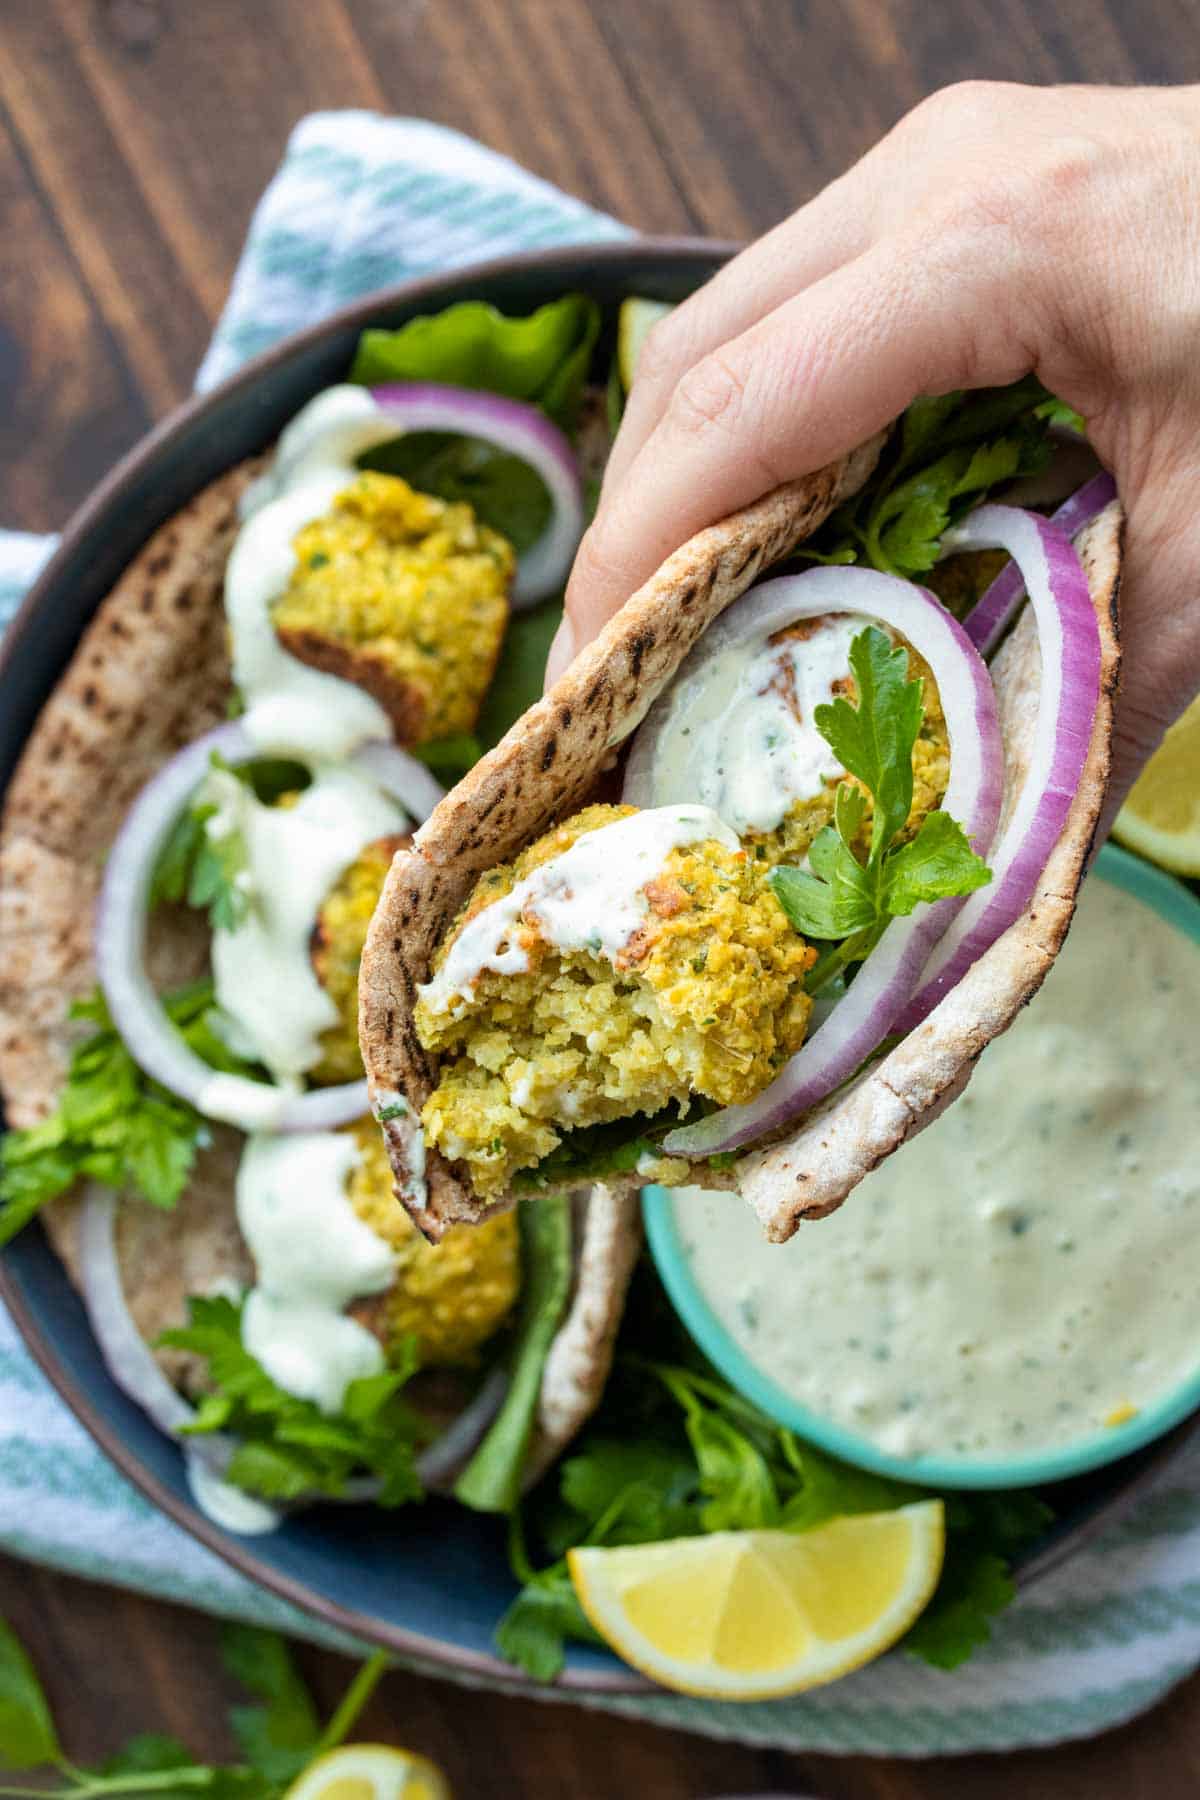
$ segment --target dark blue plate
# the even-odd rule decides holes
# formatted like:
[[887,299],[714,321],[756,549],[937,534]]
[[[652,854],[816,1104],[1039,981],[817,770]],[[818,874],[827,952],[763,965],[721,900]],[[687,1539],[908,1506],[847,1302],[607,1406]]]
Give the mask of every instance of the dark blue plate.
[[[0,655],[0,789],[8,782],[34,718],[62,672],[95,608],[154,530],[219,473],[269,444],[286,421],[318,390],[343,377],[359,333],[367,325],[391,326],[464,298],[483,298],[511,312],[525,311],[570,289],[590,292],[610,311],[628,293],[680,300],[725,261],[731,247],[706,241],[646,240],[534,254],[389,289],[290,339],[250,364],[232,380],[177,412],[127,457],[80,510],[6,635]],[[76,1415],[124,1474],[155,1504],[249,1577],[329,1623],[402,1652],[527,1686],[522,1676],[494,1655],[491,1631],[514,1593],[500,1524],[439,1502],[392,1516],[367,1508],[314,1507],[265,1538],[238,1539],[203,1517],[191,1502],[179,1452],[119,1390],[107,1374],[81,1304],[37,1226],[8,1248],[0,1264],[0,1287],[33,1354]],[[1060,1522],[1020,1571],[1028,1580],[1071,1552],[1091,1530],[1132,1499],[1153,1468],[1177,1449],[1192,1425],[1085,1482],[1055,1491]],[[650,1685],[606,1652],[580,1645],[570,1649],[562,1683],[581,1689],[640,1692]]]

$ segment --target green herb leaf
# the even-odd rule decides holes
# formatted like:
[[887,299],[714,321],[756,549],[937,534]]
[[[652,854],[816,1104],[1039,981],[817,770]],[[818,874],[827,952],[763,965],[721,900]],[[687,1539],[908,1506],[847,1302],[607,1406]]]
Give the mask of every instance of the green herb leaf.
[[601,1641],[588,1622],[576,1598],[565,1563],[524,1586],[501,1619],[494,1634],[498,1652],[536,1681],[549,1682],[561,1672],[565,1658],[565,1643],[568,1639],[596,1643]]
[[991,1622],[1013,1599],[1016,1589],[1004,1558],[993,1551],[972,1552],[959,1556],[951,1543],[939,1587],[928,1607],[903,1639],[903,1647],[918,1658],[940,1669],[953,1669],[965,1662],[990,1636]]
[[964,895],[991,882],[991,871],[973,850],[961,826],[946,813],[938,809],[926,815],[916,836],[909,843],[899,846],[887,857],[883,870],[883,904],[891,915],[909,915],[915,906],[949,896]]
[[569,1200],[564,1196],[554,1196],[518,1209],[522,1263],[522,1302],[512,1351],[509,1386],[499,1413],[455,1485],[454,1494],[460,1502],[479,1511],[508,1512],[518,1503],[524,1459],[532,1427],[545,1359],[569,1298],[571,1278],[571,1224]]
[[860,779],[874,798],[871,854],[874,859],[906,821],[912,804],[913,783],[912,756],[923,718],[922,682],[908,677],[908,652],[901,646],[893,646],[885,633],[872,625],[854,637],[848,656],[859,694],[856,706],[843,697],[814,709],[814,722],[846,770]]
[[274,1632],[242,1624],[227,1624],[222,1628],[221,1647],[225,1667],[251,1692],[267,1703],[263,1706],[239,1706],[230,1710],[230,1725],[247,1761],[271,1783],[284,1785],[295,1779],[310,1759],[320,1737],[320,1723],[311,1698],[284,1641]]
[[62,1754],[46,1696],[28,1654],[8,1624],[0,1619],[0,1760],[11,1769],[27,1769],[58,1761]]
[[821,829],[810,848],[808,872],[780,864],[767,879],[794,928],[816,941],[841,947],[824,953],[805,981],[810,993],[820,992],[850,964],[870,954],[892,916],[910,914],[916,905],[968,893],[990,881],[992,872],[973,851],[960,825],[941,810],[927,814],[911,843],[894,842],[908,820],[913,794],[913,753],[923,720],[922,683],[908,677],[907,653],[873,625],[854,637],[849,659],[859,692],[856,705],[843,697],[815,709],[814,720],[844,767],[868,789],[873,799],[871,840],[865,862],[861,861],[855,844],[866,813],[863,793],[847,781],[838,785],[834,825]]
[[779,864],[768,876],[768,883],[794,928],[804,935],[817,940],[837,940],[874,926],[878,912],[864,869],[833,827],[824,827],[809,850],[813,873]]
[[137,1735],[102,1764],[101,1772],[106,1777],[127,1774],[157,1773],[172,1770],[193,1769],[199,1767],[193,1755],[181,1741],[168,1734],[150,1732]]
[[[113,1026],[100,994],[73,1006],[72,1017],[93,1024],[93,1032],[76,1046],[56,1112],[37,1126],[7,1133],[0,1148],[0,1243],[6,1243],[49,1201],[86,1176],[117,1189],[128,1189],[153,1204],[168,1209],[176,1203],[190,1174],[198,1148],[209,1141],[209,1127],[199,1113],[142,1074]],[[210,983],[196,983],[163,998],[164,1008],[188,1042],[211,1034],[212,989]],[[246,1068],[224,1050],[225,1065]]]
[[1008,387],[919,398],[907,409],[888,449],[858,496],[837,510],[825,527],[797,554],[820,563],[862,562],[907,578],[927,572],[939,558],[943,532],[1000,485],[1043,468],[1051,455],[1049,428],[1058,416],[1044,388],[1033,377]]
[[339,1497],[352,1476],[365,1473],[378,1476],[382,1483],[379,1505],[397,1506],[422,1497],[415,1467],[415,1449],[432,1435],[432,1429],[407,1405],[400,1392],[417,1366],[415,1342],[408,1338],[393,1351],[393,1368],[350,1384],[339,1413],[331,1415],[279,1388],[241,1342],[241,1304],[224,1297],[189,1297],[189,1325],[162,1334],[160,1344],[189,1351],[206,1359],[211,1390],[188,1429],[190,1435],[225,1430],[240,1441],[228,1468],[228,1480],[269,1501],[287,1501],[321,1494]]
[[349,379],[363,385],[413,381],[443,383],[493,393],[537,404],[566,431],[573,428],[600,325],[600,310],[591,299],[575,293],[556,300],[523,317],[508,317],[481,301],[463,301],[436,314],[416,318],[394,331],[371,329],[361,335]]
[[518,555],[532,548],[548,527],[554,509],[550,493],[539,473],[519,457],[479,439],[440,432],[411,432],[364,454],[359,466],[403,478],[413,488],[451,503],[469,503],[479,521],[507,538]]

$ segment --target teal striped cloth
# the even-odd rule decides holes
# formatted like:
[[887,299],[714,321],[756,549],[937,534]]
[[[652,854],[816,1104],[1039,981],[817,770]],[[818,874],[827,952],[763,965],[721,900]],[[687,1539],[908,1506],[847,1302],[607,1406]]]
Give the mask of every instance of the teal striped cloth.
[[[692,1731],[786,1749],[916,1756],[1047,1744],[1102,1731],[1148,1708],[1200,1662],[1200,1458],[1198,1453],[1170,1471],[1136,1511],[1009,1610],[988,1646],[962,1671],[946,1675],[895,1655],[823,1691],[789,1701],[725,1706],[673,1696],[583,1698],[579,1703]],[[197,381],[206,388],[288,332],[378,285],[526,247],[619,237],[626,229],[467,138],[428,122],[345,112],[311,116],[294,131],[283,162],[257,209],[228,303]],[[23,1348],[11,1321],[0,1312],[0,1546],[14,1555],[350,1650],[357,1647],[253,1586],[148,1505],[112,1467],[58,1400]],[[50,550],[50,539],[0,533],[0,625]]]

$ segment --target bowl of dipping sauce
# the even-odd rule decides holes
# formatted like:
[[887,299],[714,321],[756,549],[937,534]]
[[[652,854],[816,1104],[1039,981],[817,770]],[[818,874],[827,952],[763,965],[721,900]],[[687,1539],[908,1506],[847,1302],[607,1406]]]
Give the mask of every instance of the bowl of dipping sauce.
[[1200,901],[1180,883],[1127,853],[1106,846],[1082,891],[1073,929],[1043,988],[1006,1034],[989,1045],[963,1097],[866,1180],[830,1218],[803,1223],[788,1244],[771,1244],[736,1194],[648,1188],[643,1206],[650,1246],[665,1287],[693,1338],[733,1386],[795,1433],[851,1464],[935,1487],[987,1488],[1037,1485],[1091,1471],[1149,1443],[1200,1407]]

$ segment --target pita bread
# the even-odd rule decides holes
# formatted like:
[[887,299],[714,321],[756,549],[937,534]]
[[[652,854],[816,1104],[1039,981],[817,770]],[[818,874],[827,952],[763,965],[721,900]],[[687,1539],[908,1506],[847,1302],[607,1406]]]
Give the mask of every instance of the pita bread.
[[[9,788],[0,820],[0,1080],[9,1124],[32,1126],[54,1110],[80,1027],[68,1019],[71,1003],[95,989],[91,923],[105,856],[139,790],[173,754],[226,717],[231,688],[223,599],[224,569],[238,526],[238,498],[263,467],[262,458],[246,462],[211,484],[154,535],[97,611],[65,673],[39,716]],[[242,1138],[216,1128],[184,1196],[170,1213],[132,1202],[118,1212],[117,1247],[129,1309],[146,1342],[186,1320],[186,1296],[252,1281],[253,1267],[235,1220],[234,1181]],[[603,1387],[639,1241],[637,1207],[629,1196],[581,1197],[574,1204],[576,1272],[572,1300],[547,1364],[531,1470],[544,1468],[587,1418]],[[207,964],[206,922],[185,908],[164,908],[151,921],[147,959],[156,986],[177,986],[201,974]],[[68,1196],[44,1209],[46,1229],[78,1288],[77,1198]],[[188,1391],[199,1390],[203,1370],[191,1356],[164,1350],[157,1353],[168,1374]]]
[[[434,951],[479,874],[511,857],[555,822],[577,809],[709,624],[768,567],[785,556],[867,480],[882,446],[882,436],[836,464],[786,486],[692,538],[637,592],[556,684],[443,800],[415,836],[412,850],[395,858],[370,928],[360,976],[360,1039],[374,1106],[399,1093],[409,1112],[382,1125],[396,1173],[398,1197],[405,1202],[412,1117],[420,1112],[434,1085],[434,1069],[412,1026],[417,984],[427,979]],[[428,1205],[408,1209],[424,1235],[436,1241],[453,1222],[476,1220],[501,1208],[481,1209],[458,1167],[431,1151],[426,1166]]]
[[[360,984],[360,1033],[373,1096],[403,1095],[410,1113],[385,1127],[401,1200],[407,1184],[407,1132],[435,1084],[435,1069],[416,1037],[412,1016],[417,984],[428,978],[432,955],[480,872],[503,861],[577,808],[709,623],[765,568],[821,523],[836,502],[863,483],[879,450],[875,442],[856,457],[783,490],[691,540],[629,601],[553,689],[449,795],[393,865],[370,931]],[[1123,516],[1116,502],[1083,533],[1079,547],[1102,632],[1102,683],[1087,765],[1066,826],[1027,912],[976,964],[920,1028],[848,1090],[843,1090],[778,1142],[745,1153],[731,1170],[716,1174],[697,1164],[694,1181],[738,1188],[774,1241],[789,1238],[800,1220],[833,1211],[865,1174],[961,1091],[981,1050],[1038,989],[1066,934],[1106,789],[1119,659],[1116,608]],[[1013,806],[1026,774],[1040,688],[1040,660],[1032,615],[1027,611],[993,665],[1007,760],[1006,806]],[[459,1165],[429,1151],[426,1166],[428,1205],[411,1213],[426,1235],[437,1237],[451,1221],[486,1216]],[[638,1186],[635,1173],[616,1184]]]

